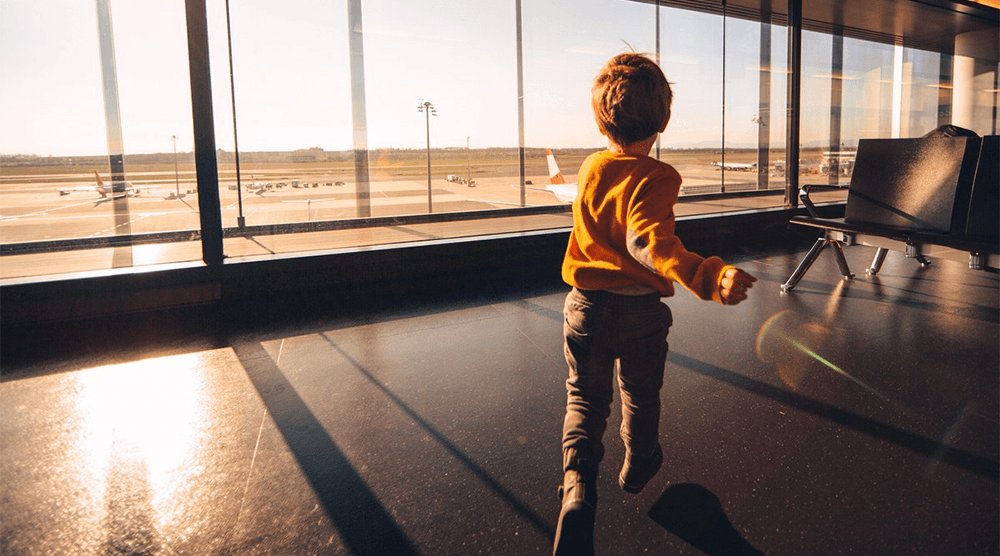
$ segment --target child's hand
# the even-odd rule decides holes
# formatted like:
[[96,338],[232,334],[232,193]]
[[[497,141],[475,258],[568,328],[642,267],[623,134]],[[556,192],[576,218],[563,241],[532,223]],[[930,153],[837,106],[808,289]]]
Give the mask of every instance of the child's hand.
[[748,273],[738,268],[729,268],[724,274],[720,284],[721,288],[720,293],[724,305],[735,305],[748,298],[747,291],[757,279]]

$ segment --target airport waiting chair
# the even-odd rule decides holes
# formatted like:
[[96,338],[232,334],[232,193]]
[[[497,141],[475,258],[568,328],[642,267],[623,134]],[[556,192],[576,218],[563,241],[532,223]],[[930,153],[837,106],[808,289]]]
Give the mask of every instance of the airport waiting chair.
[[822,218],[809,196],[810,191],[836,189],[840,186],[806,185],[801,188],[800,197],[809,215],[793,217],[789,223],[821,229],[823,233],[782,287],[783,292],[791,291],[827,247],[833,248],[841,272],[846,280],[854,277],[844,256],[843,247],[858,244],[876,247],[877,251],[867,274],[878,274],[889,250],[897,250],[927,266],[933,256],[954,259],[967,257],[972,269],[996,269],[1000,258],[998,246],[998,182],[997,178],[998,136],[979,137],[934,133],[922,138],[906,139],[862,139],[859,143],[854,171],[851,179],[843,219]]

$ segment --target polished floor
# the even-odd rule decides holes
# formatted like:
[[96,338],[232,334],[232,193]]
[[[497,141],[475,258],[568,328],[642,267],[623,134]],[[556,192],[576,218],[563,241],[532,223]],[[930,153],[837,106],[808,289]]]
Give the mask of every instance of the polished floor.
[[[102,336],[90,355],[4,369],[0,386],[0,553],[7,555],[90,554],[456,554],[549,554],[557,517],[564,368],[561,341],[562,286],[535,287],[394,303],[373,311],[250,326],[238,334],[123,350]],[[598,554],[975,555],[1000,553],[998,362],[1000,358],[1000,293],[997,276],[943,260],[925,268],[893,252],[877,277],[863,275],[874,250],[858,246],[846,250],[857,279],[843,282],[831,253],[822,256],[792,293],[778,291],[804,252],[738,253],[728,256],[760,279],[749,300],[735,308],[700,302],[684,290],[668,301],[674,313],[661,422],[665,466],[639,496],[622,492],[615,482],[622,455],[615,402],[600,483],[596,538]]]

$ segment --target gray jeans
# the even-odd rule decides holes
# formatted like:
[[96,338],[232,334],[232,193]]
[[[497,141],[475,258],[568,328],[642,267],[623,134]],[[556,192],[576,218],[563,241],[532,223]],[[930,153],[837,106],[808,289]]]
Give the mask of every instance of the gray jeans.
[[564,350],[569,369],[567,382],[567,402],[562,441],[564,470],[577,469],[596,474],[604,453],[602,438],[605,431],[612,401],[615,361],[619,362],[618,382],[622,401],[622,418],[621,435],[627,449],[637,451],[652,447],[658,440],[658,428],[660,413],[660,395],[668,346],[666,339],[672,320],[671,310],[660,301],[659,294],[632,296],[620,295],[604,291],[585,291],[574,288],[567,296],[564,307]]

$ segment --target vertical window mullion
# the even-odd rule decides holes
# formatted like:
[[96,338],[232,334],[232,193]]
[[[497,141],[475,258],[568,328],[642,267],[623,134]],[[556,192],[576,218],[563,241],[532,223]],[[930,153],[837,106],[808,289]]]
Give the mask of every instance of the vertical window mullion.
[[195,156],[203,261],[209,265],[221,264],[223,260],[223,239],[217,159],[215,141],[208,43],[207,20],[205,0],[185,0],[186,13],[193,123],[195,142]]

